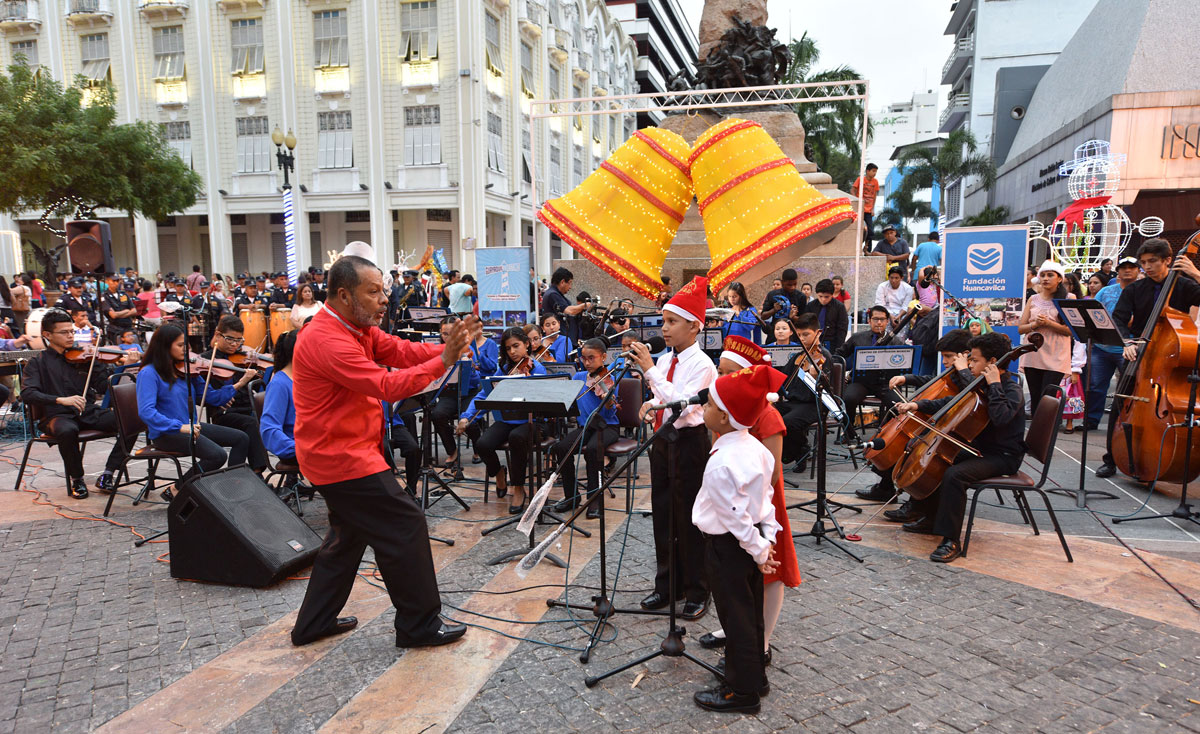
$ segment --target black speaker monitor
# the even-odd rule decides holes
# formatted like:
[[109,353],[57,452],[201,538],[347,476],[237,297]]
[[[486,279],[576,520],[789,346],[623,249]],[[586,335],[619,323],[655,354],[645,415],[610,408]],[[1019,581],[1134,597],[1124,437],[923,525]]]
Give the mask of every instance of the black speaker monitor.
[[168,519],[171,576],[178,578],[255,587],[268,586],[310,565],[323,541],[248,467],[244,465],[186,479],[169,506]]
[[102,274],[115,272],[115,265],[112,252],[110,226],[108,222],[97,220],[73,220],[65,222],[65,228],[68,253],[72,273],[78,274],[97,273]]

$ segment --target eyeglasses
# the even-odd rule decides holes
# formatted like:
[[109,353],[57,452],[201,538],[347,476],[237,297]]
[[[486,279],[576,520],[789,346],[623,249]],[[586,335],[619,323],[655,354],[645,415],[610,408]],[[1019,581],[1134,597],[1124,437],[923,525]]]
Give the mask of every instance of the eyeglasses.
[[232,344],[241,344],[245,342],[245,339],[241,337],[231,337],[226,334],[218,332],[218,333],[223,339]]

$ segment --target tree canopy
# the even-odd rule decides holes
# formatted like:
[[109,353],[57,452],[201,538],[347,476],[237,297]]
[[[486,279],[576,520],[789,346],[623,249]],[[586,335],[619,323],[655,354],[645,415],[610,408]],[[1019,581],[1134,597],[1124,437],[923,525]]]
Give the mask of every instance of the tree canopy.
[[192,206],[202,191],[201,178],[167,145],[157,125],[147,121],[116,125],[115,94],[110,84],[95,89],[85,105],[82,77],[68,87],[20,62],[9,66],[7,75],[0,73],[0,171],[5,172],[0,187],[0,210],[15,214],[29,209],[46,211],[64,197],[74,196],[88,204],[159,219]]
[[899,190],[910,199],[916,191],[932,188],[936,182],[939,189],[940,199],[939,213],[944,216],[946,212],[945,199],[948,184],[970,176],[978,176],[985,189],[992,189],[996,179],[996,167],[990,156],[978,152],[977,142],[972,132],[965,128],[958,128],[950,133],[947,139],[938,148],[908,147],[898,159],[896,165],[905,172]]

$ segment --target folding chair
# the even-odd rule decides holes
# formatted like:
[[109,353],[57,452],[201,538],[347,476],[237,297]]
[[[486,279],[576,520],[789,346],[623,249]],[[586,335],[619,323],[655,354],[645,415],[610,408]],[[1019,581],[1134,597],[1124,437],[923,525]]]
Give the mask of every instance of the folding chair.
[[[33,444],[42,443],[55,448],[59,443],[54,437],[41,431],[39,425],[41,420],[45,417],[43,407],[26,401],[22,401],[26,425],[31,428],[31,437],[26,442],[22,460],[14,487],[14,491],[19,490]],[[81,458],[85,451],[87,444],[93,441],[118,437],[116,433],[87,429],[82,429],[78,435]],[[66,477],[64,470],[65,481],[68,492],[70,491],[70,477]]]
[[[133,446],[136,438],[147,429],[138,412],[137,407],[136,378],[133,374],[120,373],[112,376],[109,390],[112,397],[111,405],[116,413],[118,426],[118,435],[121,446]],[[156,488],[155,484],[158,465],[164,459],[171,461],[175,465],[176,475],[175,481],[181,480],[185,475],[178,460],[189,454],[164,451],[147,444],[144,448],[130,451],[123,450],[124,456],[118,474],[123,473],[128,477],[128,463],[134,460],[143,460],[148,462],[148,470],[143,487],[133,501],[133,506],[137,505]],[[108,516],[117,493],[115,489],[110,495],[105,507],[104,516]],[[127,376],[129,381],[122,381]]]

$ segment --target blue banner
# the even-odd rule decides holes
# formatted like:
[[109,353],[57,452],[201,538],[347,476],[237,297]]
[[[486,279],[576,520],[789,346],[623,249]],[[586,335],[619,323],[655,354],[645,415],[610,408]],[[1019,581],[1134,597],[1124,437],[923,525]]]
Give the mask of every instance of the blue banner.
[[1028,246],[1028,229],[1026,224],[982,227],[950,228],[944,234],[944,258],[942,306],[942,333],[955,328],[965,328],[971,318],[978,317],[984,322],[986,329],[1007,334],[1015,345],[1020,342],[1017,326],[1024,304]]
[[530,309],[530,250],[526,248],[479,248],[475,252],[478,285],[479,313],[485,327],[504,327],[522,325],[528,322]]

